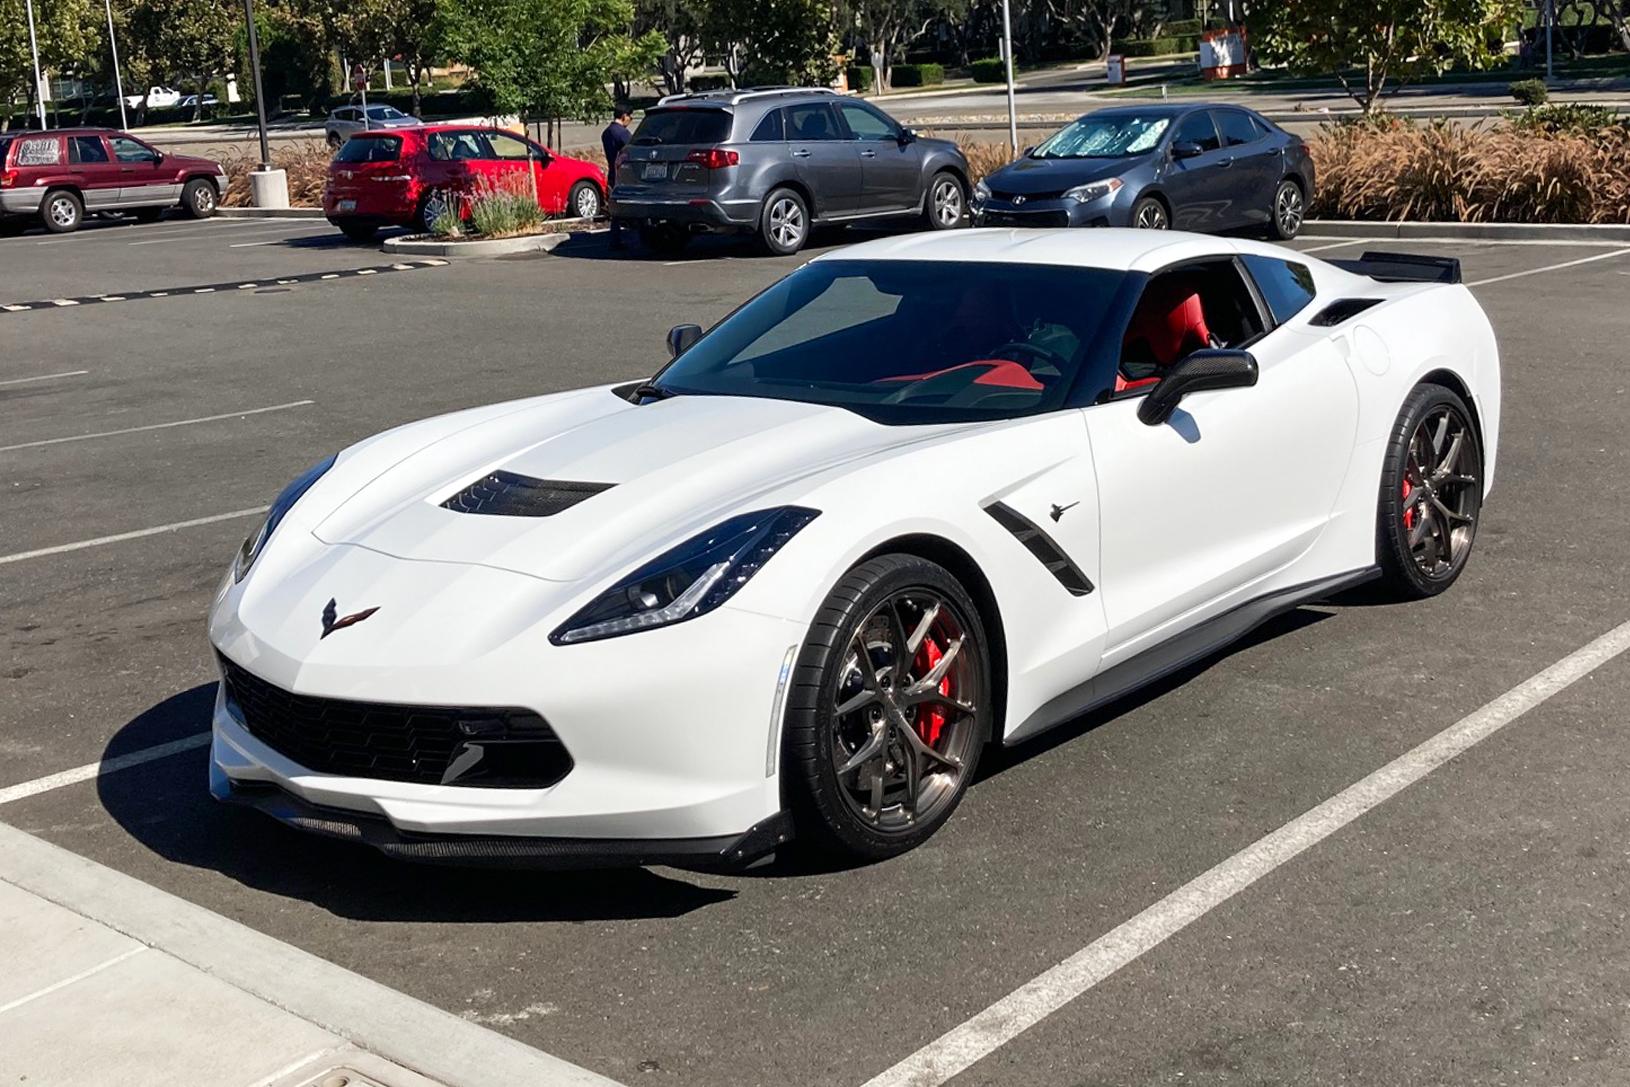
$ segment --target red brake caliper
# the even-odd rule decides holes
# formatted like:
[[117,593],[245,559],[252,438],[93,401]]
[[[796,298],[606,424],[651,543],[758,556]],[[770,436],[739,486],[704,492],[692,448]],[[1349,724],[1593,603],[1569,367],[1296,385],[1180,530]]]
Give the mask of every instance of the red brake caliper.
[[[931,747],[936,745],[946,722],[945,706],[936,703],[927,703],[920,708],[915,724],[919,736]],[[925,637],[914,664],[919,675],[925,675],[934,668],[943,657],[943,653],[932,637]],[[938,689],[941,695],[950,696],[951,681],[948,675],[942,679]]]
[[1408,500],[1414,488],[1406,476],[1403,482],[1402,491],[1402,496],[1406,503],[1406,508],[1403,515],[1403,522],[1406,530],[1413,530],[1414,510],[1412,505],[1408,505]]

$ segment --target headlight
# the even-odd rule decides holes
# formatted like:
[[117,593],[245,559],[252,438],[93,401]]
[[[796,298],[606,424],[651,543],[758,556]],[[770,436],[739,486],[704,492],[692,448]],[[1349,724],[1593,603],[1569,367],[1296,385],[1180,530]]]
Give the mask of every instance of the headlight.
[[1066,191],[1063,196],[1082,202],[1088,202],[1096,200],[1117,192],[1122,186],[1122,181],[1118,178],[1111,178],[1079,186]]
[[564,645],[617,636],[692,619],[716,608],[742,587],[781,547],[819,514],[815,510],[789,506],[736,516],[656,557],[610,587],[551,634],[552,643]]
[[234,582],[240,582],[255,562],[270,536],[298,499],[335,463],[336,457],[331,455],[305,471],[293,481],[274,499],[262,521],[246,539],[237,553],[233,565]]
[[985,201],[991,199],[992,193],[985,181],[981,180],[974,186],[974,198],[979,201]]

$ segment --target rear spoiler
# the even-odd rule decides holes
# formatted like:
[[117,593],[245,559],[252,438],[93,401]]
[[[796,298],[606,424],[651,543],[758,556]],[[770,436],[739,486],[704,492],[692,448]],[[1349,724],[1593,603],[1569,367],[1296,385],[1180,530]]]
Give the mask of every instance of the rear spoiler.
[[1368,251],[1357,260],[1337,259],[1328,262],[1349,271],[1383,282],[1431,282],[1457,284],[1462,281],[1460,261],[1456,258],[1377,251]]

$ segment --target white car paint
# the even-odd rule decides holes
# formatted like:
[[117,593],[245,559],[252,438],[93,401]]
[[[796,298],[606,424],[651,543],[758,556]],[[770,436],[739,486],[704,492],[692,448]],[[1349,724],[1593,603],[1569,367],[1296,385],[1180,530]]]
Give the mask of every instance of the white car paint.
[[[786,669],[829,590],[857,561],[906,537],[931,537],[965,552],[988,582],[1002,629],[1007,681],[1001,739],[1013,743],[1118,691],[1115,668],[1236,607],[1373,567],[1378,478],[1388,433],[1409,390],[1430,371],[1448,371],[1469,389],[1483,432],[1486,489],[1492,484],[1499,425],[1499,363],[1492,330],[1473,297],[1461,285],[1375,282],[1303,254],[1244,240],[1172,233],[978,230],[877,240],[818,258],[1079,265],[1148,272],[1197,257],[1257,252],[1309,266],[1320,298],[1251,346],[1261,371],[1257,387],[1191,394],[1170,422],[1152,428],[1136,419],[1136,398],[993,422],[888,427],[839,408],[763,398],[686,396],[634,405],[605,386],[479,408],[400,427],[350,447],[292,508],[241,584],[227,576],[210,607],[209,639],[221,654],[270,683],[297,694],[386,703],[528,707],[546,718],[573,757],[574,769],[550,789],[473,788],[334,776],[305,769],[250,735],[221,697],[214,713],[212,788],[260,781],[321,807],[383,816],[399,832],[605,840],[732,839],[781,812],[780,731]],[[788,504],[821,511],[723,606],[690,622],[582,644],[553,645],[549,633],[631,569],[734,514]],[[551,517],[469,516],[439,506],[447,496],[499,468],[544,479],[600,481],[613,487]],[[1043,527],[1097,588],[1074,597],[983,508],[998,500]],[[1381,304],[1332,329],[1307,324],[1330,298],[1381,298]],[[378,616],[333,638],[318,638],[329,599],[343,611],[377,606]],[[1049,510],[1068,502],[1081,507],[1055,520]]]

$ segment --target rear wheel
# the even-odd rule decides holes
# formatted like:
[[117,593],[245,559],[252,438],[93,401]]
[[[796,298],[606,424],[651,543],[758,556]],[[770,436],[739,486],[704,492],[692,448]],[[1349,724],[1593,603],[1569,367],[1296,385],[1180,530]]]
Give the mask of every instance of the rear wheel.
[[417,218],[418,229],[423,233],[432,233],[437,220],[449,214],[453,206],[452,198],[447,192],[440,190],[431,190],[422,200]]
[[76,194],[68,190],[57,190],[47,193],[41,205],[41,220],[47,231],[54,233],[65,233],[75,231],[82,223],[84,211],[82,202]]
[[196,178],[187,182],[182,191],[181,205],[185,213],[193,219],[204,219],[213,216],[217,207],[218,195],[213,183],[207,180]]
[[1436,384],[1418,385],[1405,401],[1393,429],[1383,465],[1379,500],[1377,553],[1387,595],[1402,599],[1419,599],[1443,592],[1459,577],[1472,551],[1484,487],[1481,451],[1468,407],[1456,393]]
[[967,201],[961,181],[951,171],[940,171],[931,180],[924,208],[924,225],[931,230],[944,230],[953,229],[962,225],[966,214]]
[[807,205],[798,193],[790,189],[777,188],[766,197],[760,219],[759,235],[761,245],[770,254],[783,256],[797,253],[808,239],[810,223]]
[[568,195],[567,205],[569,210],[578,217],[590,220],[597,219],[601,216],[604,202],[599,187],[590,181],[580,181],[573,186]]
[[989,661],[980,616],[962,585],[946,569],[916,556],[884,555],[857,566],[836,585],[819,611],[801,652],[788,701],[785,745],[788,792],[801,841],[818,850],[856,860],[876,860],[902,853],[922,843],[942,825],[962,799],[991,731]]
[[1143,197],[1135,203],[1132,213],[1132,225],[1137,228],[1163,230],[1170,228],[1170,217],[1166,206],[1160,199],[1153,197]]
[[676,256],[685,249],[690,239],[690,235],[682,229],[669,225],[648,225],[639,227],[638,233],[642,246],[655,253],[666,256]]
[[1299,232],[1305,216],[1305,199],[1300,185],[1294,179],[1286,178],[1280,182],[1275,191],[1270,212],[1270,235],[1279,240],[1291,240]]

